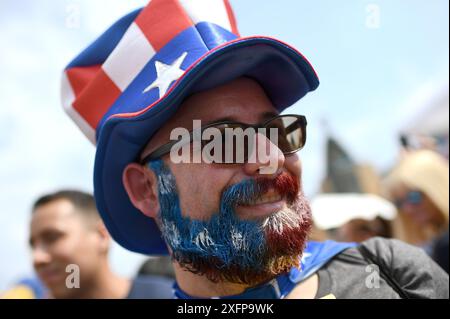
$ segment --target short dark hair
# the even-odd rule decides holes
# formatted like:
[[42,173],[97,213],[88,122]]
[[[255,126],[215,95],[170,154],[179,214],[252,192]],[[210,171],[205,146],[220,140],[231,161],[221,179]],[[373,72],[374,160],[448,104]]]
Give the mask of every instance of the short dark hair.
[[33,213],[40,207],[55,201],[60,200],[67,200],[74,205],[76,211],[86,217],[99,217],[94,198],[91,194],[84,192],[76,190],[61,190],[56,192],[44,195],[37,199],[33,205],[32,211]]

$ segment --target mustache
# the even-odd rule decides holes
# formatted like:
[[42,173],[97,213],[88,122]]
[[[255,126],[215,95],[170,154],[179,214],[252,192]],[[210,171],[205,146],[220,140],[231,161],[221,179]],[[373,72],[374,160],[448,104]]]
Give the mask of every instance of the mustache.
[[233,207],[241,205],[248,205],[271,190],[275,191],[277,193],[290,204],[294,203],[297,198],[300,191],[300,183],[299,178],[294,177],[293,175],[286,172],[282,172],[274,178],[261,177],[254,179],[248,179],[228,187],[222,192],[222,202],[228,203]]

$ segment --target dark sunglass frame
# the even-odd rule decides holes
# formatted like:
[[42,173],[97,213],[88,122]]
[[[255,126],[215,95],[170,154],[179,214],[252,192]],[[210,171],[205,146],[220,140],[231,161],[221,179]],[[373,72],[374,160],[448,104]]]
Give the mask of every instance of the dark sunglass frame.
[[[206,125],[199,128],[200,132],[202,132],[208,128],[223,125],[240,125],[243,129],[252,128],[256,129],[263,128],[268,128],[268,124],[278,119],[286,117],[294,117],[298,119],[289,125],[300,122],[302,133],[302,141],[301,146],[296,149],[287,152],[283,152],[284,155],[289,155],[297,152],[303,148],[306,142],[306,131],[307,121],[305,116],[302,115],[288,114],[285,115],[279,115],[272,118],[260,124],[253,125],[239,122],[231,121],[214,122]],[[143,165],[150,161],[158,159],[170,152],[173,146],[180,141],[179,138],[178,140],[169,142],[159,147],[155,150],[143,158],[140,162]],[[188,143],[192,143],[194,135],[194,131],[190,131],[190,138]],[[226,164],[234,164],[232,163],[223,163]]]

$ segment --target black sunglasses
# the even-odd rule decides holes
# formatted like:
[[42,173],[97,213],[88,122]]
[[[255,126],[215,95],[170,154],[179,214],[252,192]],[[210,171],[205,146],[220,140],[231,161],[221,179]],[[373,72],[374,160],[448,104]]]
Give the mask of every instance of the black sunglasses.
[[[241,129],[244,131],[249,128],[252,128],[261,134],[260,129],[266,129],[262,131],[263,135],[273,143],[286,155],[292,154],[298,151],[304,147],[306,140],[306,129],[307,121],[305,116],[299,115],[279,115],[268,120],[261,124],[253,125],[239,122],[227,121],[211,123],[200,128],[190,132],[189,137],[185,144],[190,143],[198,138],[198,136],[202,136],[204,131],[209,128],[217,128],[221,133],[222,151],[218,162],[216,157],[212,156],[217,160],[213,162],[220,163],[231,164],[240,163],[247,161],[252,148],[252,139],[247,136],[243,146],[244,154],[235,153],[231,159],[225,155],[230,152],[229,145],[226,140],[227,136],[226,129],[233,129],[231,130]],[[148,155],[139,162],[143,165],[151,161],[159,158],[171,152],[172,147],[181,141],[179,138],[178,140],[169,142],[161,146]],[[212,139],[200,139],[202,149],[212,141]],[[277,129],[277,141],[272,138],[271,129]],[[235,135],[232,144],[236,145]]]

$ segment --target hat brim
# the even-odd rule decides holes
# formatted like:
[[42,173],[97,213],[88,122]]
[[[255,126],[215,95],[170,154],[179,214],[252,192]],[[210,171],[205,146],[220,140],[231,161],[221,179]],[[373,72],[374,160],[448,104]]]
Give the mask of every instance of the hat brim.
[[280,112],[300,99],[307,93],[317,88],[319,81],[313,68],[303,55],[285,43],[269,37],[246,37],[228,42],[210,51],[195,62],[173,85],[166,94],[153,104],[138,112],[126,114],[117,114],[108,119],[99,133],[94,171],[94,189],[97,206],[104,222],[114,240],[126,249],[143,254],[156,255],[164,255],[168,253],[167,248],[155,222],[135,208],[129,199],[122,182],[122,175],[125,168],[129,163],[136,162],[140,153],[154,133],[175,113],[182,102],[188,95],[220,85],[242,76],[250,77],[259,82],[274,105]]

